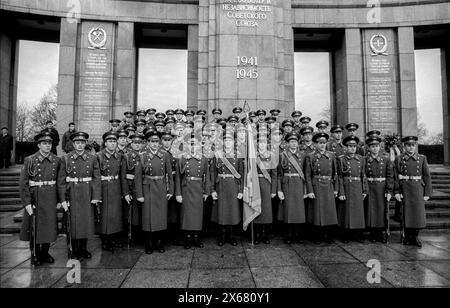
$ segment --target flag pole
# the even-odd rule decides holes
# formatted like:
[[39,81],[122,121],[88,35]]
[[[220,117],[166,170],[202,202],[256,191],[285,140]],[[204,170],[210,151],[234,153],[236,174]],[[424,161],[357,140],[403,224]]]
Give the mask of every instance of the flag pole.
[[[244,174],[245,175],[244,182],[244,187],[246,187],[247,183],[247,176],[249,159],[248,155],[249,151],[248,152],[249,143],[249,139],[248,141],[249,136],[249,132],[247,131],[245,135],[245,155]],[[246,124],[247,126],[247,121],[249,121],[249,105],[248,107],[246,100],[244,103],[244,108],[243,108],[246,114]],[[252,249],[254,246],[254,237],[253,220],[251,223],[251,243]],[[252,196],[250,196],[250,204]]]

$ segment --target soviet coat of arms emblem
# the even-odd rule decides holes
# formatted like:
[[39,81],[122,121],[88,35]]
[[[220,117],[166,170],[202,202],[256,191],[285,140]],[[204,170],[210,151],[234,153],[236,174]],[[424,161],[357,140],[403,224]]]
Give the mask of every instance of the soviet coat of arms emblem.
[[106,43],[107,37],[106,31],[102,28],[98,27],[94,27],[89,31],[88,35],[88,39],[90,46],[90,48],[95,49],[105,49],[104,47]]

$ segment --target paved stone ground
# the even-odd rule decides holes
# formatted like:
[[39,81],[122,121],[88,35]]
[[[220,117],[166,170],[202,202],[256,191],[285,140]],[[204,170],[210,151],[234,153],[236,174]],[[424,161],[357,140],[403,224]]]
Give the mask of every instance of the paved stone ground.
[[[49,251],[56,259],[55,264],[41,266],[34,269],[30,266],[28,243],[19,241],[17,235],[0,235],[0,287],[113,287],[171,287],[210,288],[221,287],[225,288],[282,287],[450,287],[450,231],[441,232],[424,232],[421,237],[423,244],[423,249],[400,245],[398,234],[391,236],[391,243],[387,245],[366,243],[354,243],[344,244],[338,241],[332,244],[314,244],[307,241],[303,244],[286,245],[280,237],[275,237],[269,245],[260,244],[252,248],[247,239],[242,238],[236,248],[228,244],[222,247],[217,246],[214,238],[204,238],[205,248],[185,250],[184,247],[167,245],[165,253],[145,254],[142,246],[118,250],[113,253],[102,251],[99,238],[89,240],[89,248],[93,254],[93,259],[81,263],[81,284],[68,284],[66,277],[68,271],[66,267],[67,257],[64,237],[59,238]],[[368,270],[366,264],[369,259],[378,259],[381,263],[381,284],[369,284],[366,279]]]

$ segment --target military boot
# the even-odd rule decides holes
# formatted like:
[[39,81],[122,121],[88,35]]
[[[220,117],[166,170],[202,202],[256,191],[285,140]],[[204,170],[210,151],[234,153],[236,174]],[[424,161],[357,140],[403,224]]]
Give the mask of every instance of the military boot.
[[193,241],[193,245],[199,248],[203,248],[204,246],[200,239],[199,240],[199,236],[198,234],[194,234]]
[[88,239],[80,239],[78,240],[79,246],[79,255],[83,258],[87,259],[91,259],[92,257],[91,253],[87,250],[87,243]]
[[191,234],[187,233],[186,232],[185,239],[184,248],[186,249],[190,249],[191,247]]
[[218,241],[218,246],[223,246],[225,243],[226,235],[226,231],[225,227],[221,227]]
[[50,243],[46,243],[41,245],[41,250],[40,257],[41,263],[48,263],[52,264],[56,261],[54,259],[49,253]]

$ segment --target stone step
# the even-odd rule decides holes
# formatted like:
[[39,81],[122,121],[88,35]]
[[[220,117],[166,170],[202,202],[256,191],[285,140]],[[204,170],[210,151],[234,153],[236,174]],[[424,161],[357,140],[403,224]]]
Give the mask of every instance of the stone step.
[[13,181],[17,183],[18,185],[20,178],[20,176],[10,176],[0,175],[0,183],[2,182]]
[[434,184],[434,182],[432,185],[433,189],[437,189],[438,190],[442,189],[446,189],[450,190],[450,184],[444,184],[438,183]]
[[[450,219],[446,218],[434,218],[432,219],[427,219],[427,224],[426,229],[431,230],[446,229],[450,229]],[[392,220],[390,222],[390,230],[393,231],[399,231],[400,229],[400,225],[399,223]]]
[[0,198],[0,207],[5,205],[14,205],[19,204],[19,206],[22,202],[20,198]]
[[0,184],[0,192],[19,192],[19,186],[1,186]]
[[19,181],[15,181],[11,180],[12,181],[0,181],[0,187],[11,186],[15,186],[19,187]]
[[432,178],[432,183],[435,184],[446,184],[450,185],[450,179],[436,179]]
[[8,204],[0,205],[0,212],[14,212],[20,210],[18,209],[22,209],[22,204],[20,203],[16,204]]
[[0,200],[6,198],[20,198],[20,194],[19,191],[11,192],[5,191],[7,192],[1,192],[0,190]]
[[450,201],[450,194],[448,193],[443,192],[439,190],[435,190],[434,192],[433,190],[433,196],[432,194],[431,200],[446,200]]
[[437,190],[444,193],[449,194],[450,194],[450,188],[436,188],[436,190]]

